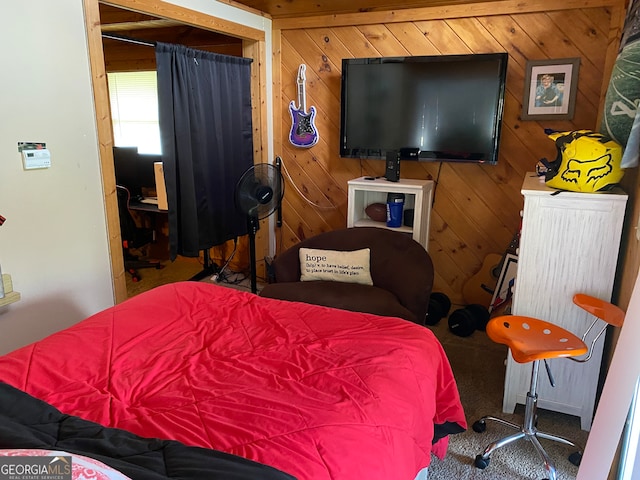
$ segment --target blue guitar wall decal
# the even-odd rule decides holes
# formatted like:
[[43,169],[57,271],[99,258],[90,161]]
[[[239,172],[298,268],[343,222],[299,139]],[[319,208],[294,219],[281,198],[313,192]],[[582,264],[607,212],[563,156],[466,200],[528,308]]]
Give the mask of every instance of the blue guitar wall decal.
[[316,113],[315,107],[311,106],[308,113],[306,109],[305,75],[306,69],[306,64],[300,64],[297,79],[298,108],[293,100],[290,102],[289,109],[292,120],[292,124],[289,136],[290,143],[298,147],[309,148],[317,143],[319,139],[319,135],[314,122]]

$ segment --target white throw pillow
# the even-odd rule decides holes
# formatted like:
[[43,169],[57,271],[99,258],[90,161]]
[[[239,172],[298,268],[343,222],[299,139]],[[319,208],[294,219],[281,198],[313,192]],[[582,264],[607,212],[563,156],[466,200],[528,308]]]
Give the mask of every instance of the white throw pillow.
[[358,283],[368,285],[374,285],[370,273],[370,248],[352,251],[342,251],[300,248],[299,253],[301,272],[301,281],[325,280],[330,281],[353,283]]

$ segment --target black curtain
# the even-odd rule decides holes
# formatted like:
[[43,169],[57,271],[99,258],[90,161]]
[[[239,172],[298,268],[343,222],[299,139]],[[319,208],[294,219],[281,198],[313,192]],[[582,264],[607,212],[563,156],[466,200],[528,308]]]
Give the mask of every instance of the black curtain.
[[173,261],[177,255],[196,257],[203,251],[247,233],[246,217],[236,210],[234,203],[234,186],[244,172],[253,164],[252,120],[250,86],[250,65],[252,60],[196,50],[182,46],[157,42],[156,47],[157,75],[162,153],[168,202],[170,256]]

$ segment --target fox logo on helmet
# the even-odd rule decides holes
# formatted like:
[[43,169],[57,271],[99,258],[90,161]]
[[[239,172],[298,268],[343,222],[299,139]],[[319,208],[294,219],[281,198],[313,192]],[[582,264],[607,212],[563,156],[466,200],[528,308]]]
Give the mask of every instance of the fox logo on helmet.
[[561,174],[563,180],[567,182],[573,182],[577,184],[582,179],[586,179],[586,184],[594,183],[610,174],[613,170],[611,154],[607,154],[599,158],[592,160],[587,160],[583,161],[576,159],[570,159],[567,163],[567,167]]
[[610,138],[602,134],[588,130],[577,131],[552,133],[548,137],[554,140],[558,149],[558,155],[555,161],[549,164],[549,168],[545,175],[546,184],[551,187],[566,190],[580,192],[594,192],[618,183],[624,175],[624,170],[619,167],[622,155],[622,147]]

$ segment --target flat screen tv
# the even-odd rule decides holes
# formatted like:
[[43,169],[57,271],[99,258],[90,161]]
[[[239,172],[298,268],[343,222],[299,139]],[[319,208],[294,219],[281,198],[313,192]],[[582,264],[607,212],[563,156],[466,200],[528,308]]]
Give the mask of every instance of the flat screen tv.
[[498,157],[498,149],[502,118],[508,54],[504,53],[347,59],[342,60],[340,147],[340,156],[350,158],[385,159],[388,152],[396,151],[402,160],[473,162],[496,164]]

